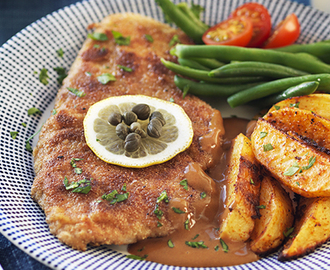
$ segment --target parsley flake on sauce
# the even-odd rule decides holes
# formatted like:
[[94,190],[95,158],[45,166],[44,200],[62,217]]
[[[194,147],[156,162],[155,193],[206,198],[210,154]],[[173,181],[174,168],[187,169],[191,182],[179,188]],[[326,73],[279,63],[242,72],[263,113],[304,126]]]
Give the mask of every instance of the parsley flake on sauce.
[[16,138],[18,134],[18,132],[16,131],[10,131],[10,135],[12,139],[16,139]]
[[184,228],[187,230],[189,230],[189,222],[190,222],[189,218],[185,220],[187,221],[184,222]]
[[204,243],[204,241],[198,241],[194,242],[190,241],[185,241],[185,244],[193,248],[208,248]]
[[170,238],[167,243],[168,245],[168,247],[173,248],[174,246],[174,244]]
[[67,87],[67,88],[70,92],[74,94],[78,97],[83,97],[87,94],[83,91],[81,91],[75,88]]
[[179,214],[183,214],[187,212],[181,210],[181,209],[173,207],[172,206],[172,210],[176,213]]
[[180,181],[180,185],[183,186],[184,189],[187,190],[188,190],[188,183],[187,179],[184,179]]
[[39,113],[40,113],[42,112],[38,109],[34,107],[32,107],[28,109],[27,112],[29,116]]
[[109,73],[105,73],[97,77],[98,81],[102,84],[104,85],[111,81],[116,81],[116,80],[115,76]]
[[163,215],[163,211],[159,209],[159,207],[157,203],[156,205],[156,209],[155,207],[154,213],[159,220],[161,219]]
[[138,260],[145,260],[148,256],[149,255],[144,255],[143,257],[131,254],[129,255],[126,256],[126,257],[131,259]]
[[201,199],[207,198],[205,197],[207,196],[206,192],[201,192],[200,195]]
[[229,250],[228,246],[223,239],[220,238],[220,243],[222,248],[225,253],[227,253]]
[[48,70],[45,68],[44,68],[40,70],[39,76],[39,80],[42,84],[47,85],[48,83],[49,76],[48,75]]
[[115,40],[115,43],[119,45],[122,45],[126,46],[130,45],[130,37],[131,36],[125,37],[119,32],[113,30],[112,33]]
[[103,33],[93,32],[94,33],[89,33],[88,36],[88,38],[91,38],[92,40],[103,41],[107,41],[108,39],[107,35]]

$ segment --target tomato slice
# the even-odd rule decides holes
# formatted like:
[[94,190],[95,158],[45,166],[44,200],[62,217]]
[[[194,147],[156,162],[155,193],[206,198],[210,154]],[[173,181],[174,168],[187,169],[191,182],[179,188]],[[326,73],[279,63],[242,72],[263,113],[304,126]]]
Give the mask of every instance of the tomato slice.
[[251,40],[246,47],[260,47],[266,41],[270,34],[271,30],[271,18],[269,14],[267,9],[262,5],[258,3],[250,2],[252,3],[247,3],[240,6],[235,10],[231,13],[230,17],[243,16],[247,17],[251,19],[253,24],[253,35]]
[[264,48],[276,48],[285,46],[290,45],[295,42],[298,38],[300,34],[300,25],[297,16],[294,14],[290,14],[282,21],[277,25],[273,33],[269,39],[265,42]]
[[251,40],[253,31],[252,22],[249,18],[243,17],[233,17],[221,22],[207,30],[204,34],[202,38],[205,44],[210,45],[223,45],[242,46],[246,46],[249,42]]

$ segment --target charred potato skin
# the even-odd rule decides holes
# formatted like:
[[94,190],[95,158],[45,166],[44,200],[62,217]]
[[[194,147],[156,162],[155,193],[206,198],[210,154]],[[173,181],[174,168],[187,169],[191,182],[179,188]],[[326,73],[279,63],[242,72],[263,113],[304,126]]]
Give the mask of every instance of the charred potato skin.
[[292,202],[289,196],[277,181],[265,172],[265,175],[261,183],[260,198],[260,205],[265,205],[265,209],[260,209],[260,218],[255,220],[255,226],[251,236],[250,249],[260,256],[265,256],[277,250],[284,240],[285,238],[283,233],[289,228],[291,228],[294,220],[294,216]]
[[225,204],[227,208],[222,216],[222,221],[220,227],[220,237],[223,239],[228,239],[232,241],[247,241],[253,231],[255,218],[259,216],[256,208],[259,204],[260,181],[259,166],[254,157],[249,139],[241,133],[233,140],[229,165],[227,172],[227,198]]
[[287,241],[278,257],[279,261],[285,261],[295,259],[311,253],[318,247],[330,239],[330,197],[322,197],[318,198],[302,198],[300,201],[296,217],[297,217],[294,227],[295,228],[292,234],[293,237]]
[[[330,196],[330,169],[330,158],[326,155],[308,146],[303,142],[293,136],[291,136],[275,127],[264,119],[260,118],[257,123],[256,127],[251,137],[252,148],[256,158],[277,180],[294,192],[306,197],[321,197]],[[300,165],[307,165],[310,157],[316,157],[314,164],[309,169],[297,172],[292,176],[283,174],[297,161]],[[264,145],[268,144],[272,144],[273,149],[269,151],[264,151]],[[264,132],[268,134],[262,139],[259,132]]]

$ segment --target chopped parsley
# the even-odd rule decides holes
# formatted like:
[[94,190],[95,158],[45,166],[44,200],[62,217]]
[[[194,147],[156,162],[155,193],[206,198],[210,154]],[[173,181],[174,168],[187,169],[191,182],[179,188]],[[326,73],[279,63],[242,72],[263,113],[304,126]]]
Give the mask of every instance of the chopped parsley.
[[86,75],[90,77],[92,74],[89,72],[85,72]]
[[24,122],[23,122],[20,124],[24,127],[26,127],[28,125]]
[[44,68],[40,70],[39,76],[39,80],[42,84],[47,85],[48,83],[49,76],[48,75],[48,70]]
[[126,257],[131,259],[138,260],[145,260],[148,256],[149,255],[144,255],[143,257],[131,254],[129,255],[126,256]]
[[32,152],[32,148],[30,142],[41,130],[42,129],[42,125],[39,130],[27,139],[25,143],[25,147],[27,151]]
[[163,215],[163,211],[159,209],[159,207],[157,203],[156,205],[156,209],[155,207],[154,213],[159,220],[161,219]]
[[193,240],[195,240],[199,235],[200,234],[196,234],[192,239]]
[[97,77],[98,81],[103,84],[105,85],[106,84],[111,81],[116,81],[116,80],[115,76],[109,73],[105,73]]
[[190,88],[190,86],[189,85],[185,85],[183,89],[183,93],[182,98],[184,99],[186,95],[187,95]]
[[292,176],[298,172],[300,168],[296,160],[293,165],[286,170],[283,174],[283,175],[288,176]]
[[189,241],[185,241],[185,244],[193,248],[208,248],[204,243],[204,241],[199,241],[193,242]]
[[254,185],[255,183],[251,177],[250,180],[250,184]]
[[82,169],[80,168],[74,168],[75,173],[77,174],[81,174],[82,173]]
[[172,210],[176,213],[179,214],[183,214],[187,212],[181,210],[181,209],[173,207],[172,206]]
[[173,103],[175,102],[173,98],[172,97],[168,100]]
[[261,139],[267,136],[268,132],[262,132],[264,131],[260,132],[260,139]]
[[121,190],[126,192],[127,190],[127,186],[125,182]]
[[70,162],[70,165],[74,168],[78,167],[77,166],[75,162],[76,161],[84,160],[81,158],[72,158]]
[[169,44],[170,47],[176,45],[174,44],[180,43],[180,41],[178,35],[174,35],[171,40]]
[[60,49],[56,51],[57,55],[62,58],[64,54],[64,52],[62,48],[60,48]]
[[280,106],[274,105],[274,108],[277,110],[281,109],[280,108]]
[[184,189],[187,190],[188,190],[188,183],[187,179],[184,179],[180,181],[180,185],[183,186]]
[[103,194],[101,198],[108,201],[112,205],[116,203],[122,202],[128,199],[129,195],[129,192],[121,194],[119,194],[117,190],[114,190],[108,194]]
[[107,35],[103,33],[93,32],[94,33],[89,33],[88,36],[90,38],[93,40],[102,41],[107,41],[108,39]]
[[65,68],[61,67],[57,67],[53,68],[56,72],[58,76],[57,81],[61,86],[63,82],[63,81],[67,76],[67,74]]
[[87,194],[91,189],[91,181],[84,178],[83,180],[79,180],[78,182],[74,182],[74,181],[69,184],[67,177],[65,177],[64,180],[64,185],[67,191],[68,190],[72,190],[70,191],[76,193],[80,193]]
[[159,220],[157,223],[157,227],[162,227],[163,226],[161,222],[160,224]]
[[189,230],[189,220],[190,222],[189,218],[185,220],[187,221],[184,222],[184,228],[187,230]]
[[10,135],[12,139],[16,139],[16,138],[18,134],[18,132],[16,131],[10,131]]
[[298,102],[296,103],[290,104],[289,107],[292,107],[299,108],[299,106],[300,102]]
[[154,40],[153,39],[151,35],[147,34],[145,34],[144,37],[148,42],[153,43]]
[[313,156],[309,158],[309,164],[306,166],[302,166],[303,171],[304,170],[307,170],[311,168],[315,162],[316,161],[316,157]]
[[300,184],[297,180],[296,182],[296,185],[299,186],[300,186]]
[[168,245],[168,247],[173,248],[174,246],[174,245],[171,239],[169,239],[167,243]]
[[52,111],[52,115],[55,115],[57,113],[56,109],[53,109]]
[[220,243],[222,248],[225,253],[227,253],[229,250],[228,246],[223,239],[220,238]]
[[263,145],[263,149],[265,153],[266,152],[274,149],[272,145],[273,144],[268,143],[268,144]]
[[87,94],[83,91],[81,91],[75,88],[67,87],[67,88],[70,92],[74,94],[78,97],[83,97]]
[[127,46],[130,45],[130,36],[126,37],[124,37],[121,33],[116,31],[112,31],[113,36],[115,40],[115,43],[119,45],[123,45]]
[[165,203],[168,203],[169,201],[166,190],[164,190],[157,199],[156,203],[157,202],[158,203],[164,200]]
[[219,250],[219,246],[218,245],[214,247],[214,250],[217,251]]
[[260,205],[255,207],[258,209],[265,209],[267,207],[264,205]]
[[98,44],[94,44],[93,48],[94,47],[95,48],[99,48],[101,46]]
[[289,237],[294,230],[294,227],[290,227],[292,228],[287,228],[287,231],[283,232],[283,234],[285,237]]
[[127,72],[132,72],[133,70],[134,69],[125,66],[119,65],[118,66],[119,68]]
[[38,109],[34,107],[31,107],[31,108],[27,110],[27,112],[29,116],[32,115],[39,113],[40,113],[42,112]]
[[207,198],[205,197],[207,196],[206,192],[201,192],[200,195],[201,199]]

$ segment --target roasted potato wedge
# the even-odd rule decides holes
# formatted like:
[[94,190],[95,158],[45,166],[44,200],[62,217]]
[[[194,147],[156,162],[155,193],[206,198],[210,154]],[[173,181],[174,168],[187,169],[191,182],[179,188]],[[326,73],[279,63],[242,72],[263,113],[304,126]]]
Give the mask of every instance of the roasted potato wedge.
[[298,109],[293,107],[291,108],[284,108],[276,111],[270,112],[264,116],[265,119],[278,129],[279,129],[287,133],[289,132],[293,133],[295,137],[299,138],[300,140],[313,147],[317,150],[326,154],[330,154],[330,120],[321,117],[310,111]]
[[299,108],[300,109],[312,111],[318,115],[319,115],[325,118],[330,119],[330,95],[328,94],[311,94],[311,95],[296,97],[287,99],[280,102],[271,107],[272,108],[268,111],[275,111],[286,107],[290,107],[294,106]]
[[289,228],[291,228],[294,220],[294,216],[292,202],[289,196],[286,192],[276,180],[268,175],[265,175],[261,183],[260,196],[259,204],[266,207],[264,208],[260,208],[260,218],[255,220],[255,226],[251,236],[251,240],[250,247],[252,251],[261,256],[266,255],[276,250],[282,243],[285,238],[283,233]]
[[249,239],[254,227],[255,219],[258,215],[256,208],[259,204],[259,194],[260,188],[259,169],[253,153],[249,139],[241,133],[232,141],[231,155],[229,161],[229,166],[227,172],[227,195],[225,203],[226,208],[220,220],[220,237],[225,240],[236,241],[245,241]]
[[279,260],[289,260],[306,255],[315,250],[315,248],[326,242],[330,237],[330,197],[322,197],[320,198],[302,198],[299,204],[297,215],[298,217],[294,225],[294,229],[291,235],[292,238],[285,244],[283,249],[279,255]]
[[258,121],[255,129],[251,137],[252,148],[254,152],[256,159],[272,173],[276,179],[293,191],[305,197],[315,197],[330,196],[330,157],[316,150],[312,147],[306,144],[300,140],[278,129],[272,124],[261,118]]

